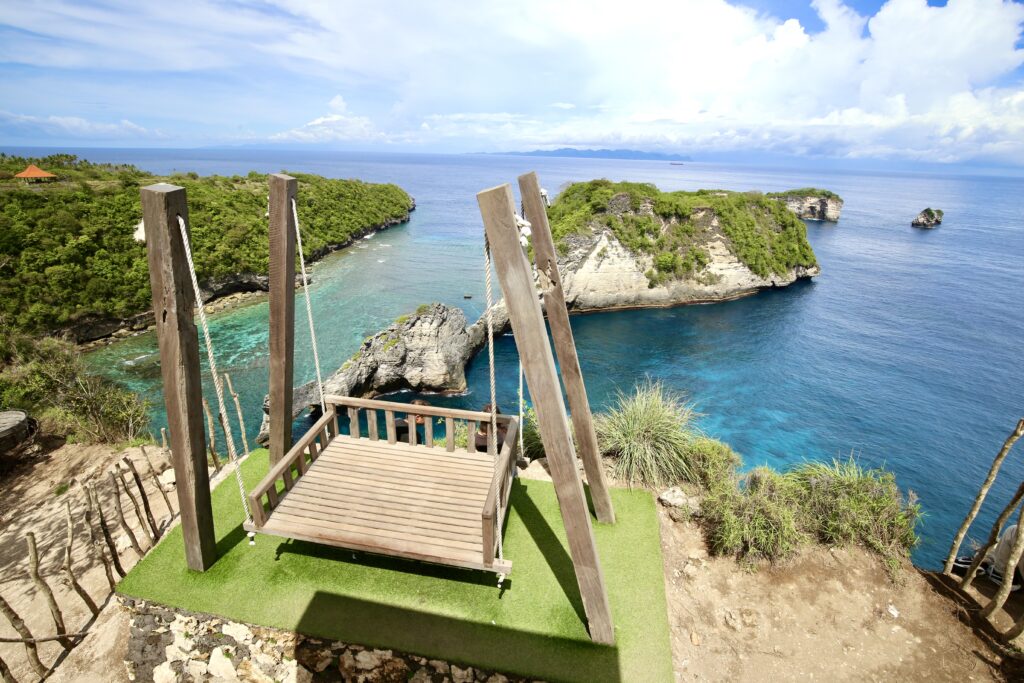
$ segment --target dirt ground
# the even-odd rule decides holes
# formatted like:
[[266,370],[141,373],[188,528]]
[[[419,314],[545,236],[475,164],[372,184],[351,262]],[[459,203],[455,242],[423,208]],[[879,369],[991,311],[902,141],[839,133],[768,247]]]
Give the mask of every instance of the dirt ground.
[[[21,617],[36,638],[55,634],[54,622],[44,598],[28,575],[26,532],[35,532],[41,557],[40,572],[53,591],[69,632],[80,632],[93,618],[84,602],[65,583],[61,569],[67,537],[65,504],[70,501],[75,527],[72,561],[79,582],[101,609],[108,600],[109,587],[101,564],[92,562],[86,544],[83,481],[94,481],[109,524],[116,527],[107,469],[127,453],[141,474],[157,522],[169,518],[167,507],[148,474],[148,469],[138,449],[117,452],[108,447],[66,444],[44,455],[24,458],[0,479],[0,593]],[[64,661],[61,647],[56,641],[39,644],[40,658],[46,667],[62,661],[53,680],[124,680],[123,649],[128,624],[114,603],[103,611],[84,642]],[[19,681],[36,680],[21,644],[0,643],[0,655]],[[123,568],[128,569],[139,560],[123,532],[112,528]],[[124,498],[125,515],[144,550],[149,548],[130,503]],[[170,465],[158,447],[146,449],[160,472]],[[5,618],[0,617],[0,637],[19,637]],[[99,678],[85,674],[90,668],[105,675]],[[105,650],[106,654],[98,662],[94,655]],[[173,491],[169,495],[172,505],[176,503]],[[114,626],[123,621],[124,628],[109,628]]]
[[1000,669],[1001,659],[972,629],[957,620],[958,605],[937,593],[921,573],[907,565],[897,586],[890,580],[878,558],[865,550],[813,548],[783,566],[744,570],[732,558],[710,558],[700,529],[694,522],[676,522],[659,506],[674,664],[677,680],[750,681],[754,680],[961,681],[1008,680]]

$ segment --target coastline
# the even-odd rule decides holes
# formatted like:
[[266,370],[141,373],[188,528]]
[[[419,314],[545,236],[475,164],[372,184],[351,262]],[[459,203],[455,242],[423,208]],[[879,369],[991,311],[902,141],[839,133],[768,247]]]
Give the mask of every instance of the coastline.
[[[54,331],[53,336],[64,336],[74,343],[80,351],[87,352],[126,338],[134,337],[155,330],[152,310],[147,310],[126,318],[93,320],[85,321]],[[203,302],[207,313],[217,314],[260,302],[270,290],[261,285],[266,276],[249,273],[238,273],[215,289]],[[311,266],[333,253],[349,247],[364,238],[410,221],[412,212],[417,208],[413,197],[412,205],[404,217],[366,228],[350,235],[344,242],[327,245],[311,253],[306,262],[307,266]],[[75,329],[99,327],[104,331],[99,335],[75,334]],[[297,276],[296,287],[301,285]]]

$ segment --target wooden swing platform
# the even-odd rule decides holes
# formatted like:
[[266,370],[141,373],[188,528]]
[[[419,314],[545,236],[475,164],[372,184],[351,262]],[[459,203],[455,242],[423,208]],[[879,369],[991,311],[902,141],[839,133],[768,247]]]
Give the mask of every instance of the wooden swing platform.
[[[328,395],[326,414],[292,447],[248,496],[253,522],[244,524],[248,531],[444,565],[509,574],[512,563],[495,557],[514,473],[518,419],[510,416],[498,416],[499,429],[506,435],[497,455],[476,451],[474,435],[481,424],[487,430],[491,416],[487,413]],[[454,438],[457,422],[467,423],[469,446],[457,450]],[[399,441],[396,419],[407,420],[408,440]],[[444,438],[436,443],[433,434],[436,419],[444,420]],[[350,435],[340,432],[339,408],[348,416]],[[422,444],[415,418],[422,417]],[[383,413],[384,435],[380,433],[379,413]]]

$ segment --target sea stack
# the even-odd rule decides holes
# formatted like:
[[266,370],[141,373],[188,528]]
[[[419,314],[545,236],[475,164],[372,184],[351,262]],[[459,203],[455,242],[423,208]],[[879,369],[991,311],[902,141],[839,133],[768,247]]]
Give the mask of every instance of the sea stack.
[[912,226],[921,228],[932,229],[942,223],[944,212],[940,209],[933,209],[929,207],[921,211],[912,222]]

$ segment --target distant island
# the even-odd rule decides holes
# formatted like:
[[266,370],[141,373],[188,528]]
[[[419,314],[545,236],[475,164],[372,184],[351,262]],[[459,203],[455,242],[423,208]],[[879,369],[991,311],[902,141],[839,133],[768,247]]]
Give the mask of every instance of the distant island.
[[692,161],[691,156],[623,149],[590,149],[560,148],[551,150],[515,151],[497,153],[504,155],[543,157],[598,158],[609,159],[648,160],[676,162],[687,162]]

